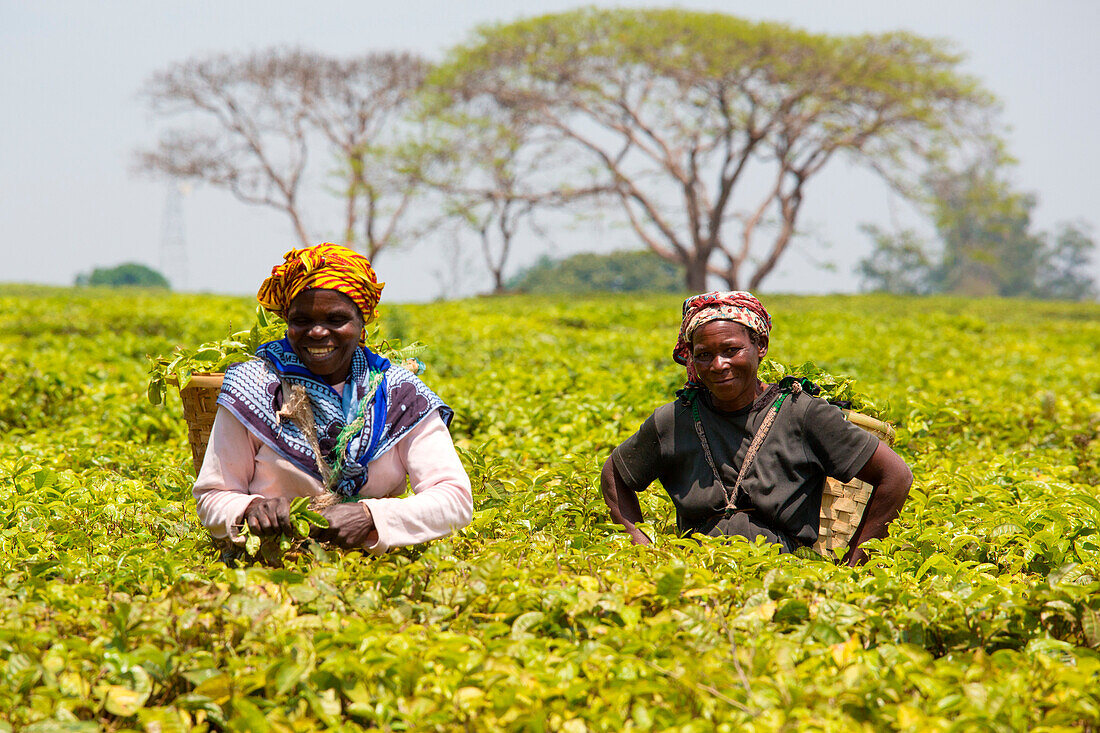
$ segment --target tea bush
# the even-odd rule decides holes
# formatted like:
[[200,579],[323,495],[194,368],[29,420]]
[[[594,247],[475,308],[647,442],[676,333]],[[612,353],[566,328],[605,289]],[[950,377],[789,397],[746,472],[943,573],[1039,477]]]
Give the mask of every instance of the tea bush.
[[596,483],[603,458],[682,383],[682,372],[669,358],[680,312],[677,296],[568,298],[508,297],[383,309],[382,335],[429,343],[427,380],[458,412],[451,429],[475,485],[474,523],[449,539],[379,557],[314,549],[277,567],[224,565],[195,518],[185,434],[176,397],[157,408],[147,402],[148,355],[162,355],[249,328],[255,310],[246,298],[13,287],[0,288],[0,712],[0,729],[25,730],[591,730],[1098,730],[1100,712],[1100,305],[875,297],[765,297],[776,321],[769,355],[790,367],[811,360],[831,374],[846,375],[899,430],[897,448],[914,469],[917,483],[889,539],[875,542],[870,563],[856,571],[737,540],[697,542],[674,538],[671,506],[657,486],[641,496],[657,545],[634,548],[609,520]]

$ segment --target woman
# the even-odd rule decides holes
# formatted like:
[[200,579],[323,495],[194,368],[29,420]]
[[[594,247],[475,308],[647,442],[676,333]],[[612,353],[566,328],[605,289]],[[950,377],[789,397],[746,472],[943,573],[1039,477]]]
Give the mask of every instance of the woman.
[[783,552],[814,544],[817,538],[823,480],[828,475],[846,482],[855,476],[876,487],[845,558],[852,566],[866,558],[859,545],[868,539],[887,536],[887,524],[898,515],[913,479],[905,461],[873,435],[847,422],[839,409],[803,390],[802,383],[784,380],[782,385],[764,385],[757,376],[760,361],[768,351],[771,317],[760,302],[748,292],[710,292],[686,299],[674,359],[687,368],[687,384],[676,400],[658,408],[632,436],[614,450],[603,466],[600,485],[612,516],[639,545],[651,542],[635,525],[642,519],[637,493],[659,479],[674,503],[681,532],[714,536],[735,535],[781,544]]
[[[472,515],[471,486],[446,429],[453,412],[413,374],[363,347],[365,325],[375,319],[382,286],[366,258],[342,246],[327,243],[287,253],[258,291],[259,304],[287,321],[286,338],[260,346],[255,360],[231,366],[226,372],[208,448],[193,490],[200,519],[214,536],[242,543],[237,531],[244,522],[257,535],[291,534],[289,504],[294,497],[332,494],[343,500],[321,510],[331,526],[313,535],[343,547],[361,547],[378,554],[390,548],[433,540],[469,523]],[[414,495],[402,499],[407,480]]]

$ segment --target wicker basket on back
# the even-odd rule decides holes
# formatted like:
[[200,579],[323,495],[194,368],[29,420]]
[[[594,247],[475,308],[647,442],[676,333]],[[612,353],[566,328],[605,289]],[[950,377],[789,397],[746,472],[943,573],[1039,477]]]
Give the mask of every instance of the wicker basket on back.
[[[872,486],[855,478],[846,483],[827,477],[823,490],[818,539],[812,548],[819,553],[830,557],[834,555],[841,556],[845,553],[847,545],[859,524],[872,492]],[[889,444],[894,441],[895,430],[887,423],[853,411],[843,410],[848,421],[861,428],[876,435],[879,439]]]
[[188,439],[192,454],[194,472],[197,476],[202,464],[217,409],[217,400],[222,384],[224,373],[195,373],[187,385],[180,390],[183,413],[188,429]]
[[[813,549],[826,556],[843,555],[847,545],[858,526],[871,494],[872,487],[856,478],[845,484],[833,478],[827,478],[823,491],[818,539]],[[184,417],[188,426],[188,436],[196,475],[201,467],[217,408],[216,403],[224,374],[218,373],[195,373],[186,387],[180,391]],[[845,417],[855,425],[874,434],[886,443],[892,443],[895,433],[889,424],[859,413],[845,410]]]

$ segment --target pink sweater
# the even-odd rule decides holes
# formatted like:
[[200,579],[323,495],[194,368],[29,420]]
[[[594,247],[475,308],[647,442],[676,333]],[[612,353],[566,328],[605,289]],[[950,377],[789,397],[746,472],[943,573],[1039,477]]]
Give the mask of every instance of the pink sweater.
[[[437,412],[431,413],[389,450],[369,464],[368,479],[358,494],[371,513],[378,533],[377,541],[364,549],[378,555],[393,547],[416,544],[441,537],[469,523],[472,517],[472,495],[470,481],[456,453],[449,432]],[[203,463],[193,488],[199,518],[214,536],[242,543],[235,530],[249,504],[257,498],[313,496],[323,492],[322,484],[258,440],[229,412],[219,405]],[[404,497],[407,476],[413,495]]]

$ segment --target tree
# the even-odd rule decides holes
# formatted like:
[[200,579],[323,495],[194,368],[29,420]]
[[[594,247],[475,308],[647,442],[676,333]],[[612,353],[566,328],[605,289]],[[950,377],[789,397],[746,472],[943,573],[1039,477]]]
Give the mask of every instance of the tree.
[[508,288],[522,292],[540,294],[608,292],[676,292],[682,290],[683,276],[682,268],[672,264],[648,250],[614,252],[607,254],[580,253],[559,261],[544,257],[512,279]]
[[79,286],[129,287],[159,288],[169,289],[169,281],[158,272],[142,264],[130,262],[107,268],[94,268],[90,274],[81,274],[76,277],[75,284]]
[[1098,298],[1097,284],[1088,271],[1096,250],[1096,245],[1088,225],[1081,223],[1062,223],[1053,242],[1047,249],[1044,265],[1038,277],[1039,292],[1043,297],[1068,300],[1082,300]]
[[873,226],[863,227],[875,244],[871,255],[856,267],[867,289],[919,294],[938,292],[975,296],[995,295],[1063,299],[1085,299],[1096,295],[1096,285],[1088,271],[1095,245],[1088,227],[1082,224],[1062,224],[1055,236],[1034,229],[1032,214],[1037,204],[1035,195],[1014,190],[1004,161],[987,155],[956,172],[942,166],[924,178],[923,199],[940,243],[937,255],[912,229],[892,234]]
[[412,124],[410,112],[428,69],[428,63],[409,53],[373,53],[345,61],[316,57],[313,95],[305,112],[312,125],[322,133],[336,155],[339,193],[345,200],[344,242],[353,247],[356,243],[371,261],[384,249],[399,244],[415,234],[401,229],[408,224],[409,207],[419,190],[419,182],[410,163],[403,157],[400,136],[396,131]]
[[205,182],[228,191],[245,203],[271,207],[287,215],[302,246],[314,244],[317,238],[307,224],[302,192],[311,147],[324,146],[337,167],[337,193],[344,201],[344,225],[340,229],[347,243],[364,251],[371,258],[397,241],[396,230],[408,208],[414,182],[396,173],[394,163],[386,155],[388,140],[422,81],[428,65],[411,54],[374,53],[344,61],[297,49],[273,49],[240,56],[220,55],[178,63],[150,77],[140,93],[157,116],[185,117],[186,126],[165,130],[154,149],[138,152],[138,166],[143,170],[176,178]]
[[479,241],[483,259],[492,276],[494,293],[505,291],[504,272],[517,234],[523,229],[542,234],[536,223],[536,212],[562,206],[594,191],[574,189],[564,183],[575,173],[540,129],[532,125],[525,115],[498,103],[493,98],[471,94],[463,87],[428,85],[421,114],[432,121],[432,135],[415,151],[406,153],[406,159],[415,160],[420,180],[444,195],[444,213],[475,233]]
[[430,151],[415,157],[424,163],[419,168],[419,179],[444,195],[444,212],[475,233],[478,238],[483,259],[493,279],[493,293],[505,292],[504,272],[516,235],[524,225],[535,230],[534,215],[537,209],[561,198],[554,188],[539,188],[540,170],[551,164],[549,148],[535,146],[527,135],[528,128],[524,121],[510,116],[499,108],[478,117],[433,106],[424,113],[436,116],[435,135],[425,149]]
[[862,280],[863,289],[872,291],[921,295],[931,293],[938,285],[938,269],[927,245],[913,229],[905,229],[895,235],[876,226],[864,224],[860,229],[873,240],[872,254],[858,263],[856,269]]
[[[910,163],[954,148],[962,137],[987,134],[989,127],[979,124],[992,107],[992,98],[956,69],[960,59],[943,43],[903,33],[836,37],[812,34],[775,23],[753,23],[722,14],[676,10],[586,9],[479,29],[471,43],[454,49],[430,79],[436,87],[459,90],[463,99],[489,98],[555,140],[563,155],[579,154],[591,191],[607,191],[642,242],[665,260],[683,265],[688,289],[705,290],[708,272],[722,277],[730,288],[758,286],[774,268],[794,237],[807,182],[840,153],[867,165],[899,186]],[[759,191],[746,181],[769,180]],[[733,218],[741,223],[734,233],[727,226]]]
[[1042,262],[1045,243],[1042,235],[1032,232],[1031,216],[1036,204],[1035,196],[1012,190],[1001,164],[984,158],[959,172],[938,170],[926,177],[925,185],[934,223],[943,247],[943,255],[939,270],[940,291],[968,295],[1036,296],[1036,278]]

